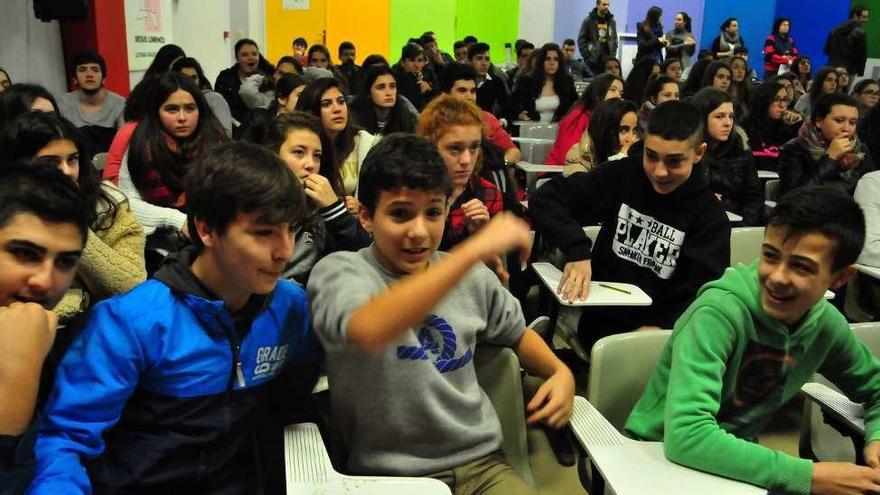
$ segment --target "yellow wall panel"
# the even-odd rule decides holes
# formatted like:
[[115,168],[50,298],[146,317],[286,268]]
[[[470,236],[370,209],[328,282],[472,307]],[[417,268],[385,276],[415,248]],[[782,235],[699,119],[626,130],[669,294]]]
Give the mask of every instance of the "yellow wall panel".
[[353,42],[356,47],[356,59],[358,64],[370,54],[379,54],[389,58],[390,4],[389,0],[327,0],[327,45],[331,53],[333,62],[338,64],[338,44],[347,40]]
[[297,37],[304,37],[310,45],[323,42],[324,31],[327,27],[327,0],[310,0],[310,10],[283,10],[283,0],[266,0],[265,6],[266,26],[266,47],[261,47],[261,50],[271,63],[275,64],[281,56],[292,54],[292,40]]

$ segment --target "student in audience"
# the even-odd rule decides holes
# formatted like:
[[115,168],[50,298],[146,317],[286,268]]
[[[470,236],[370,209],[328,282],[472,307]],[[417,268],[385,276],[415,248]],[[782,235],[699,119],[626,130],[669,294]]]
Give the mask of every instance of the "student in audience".
[[[576,56],[577,51],[575,42],[572,38],[568,38],[563,41],[562,50],[565,61],[565,68],[575,81],[583,81],[593,77],[593,73],[582,59]],[[515,86],[513,83],[513,79],[509,78],[511,82],[511,86]]]
[[637,61],[627,77],[624,91],[626,98],[640,106],[643,102],[645,98],[645,89],[648,84],[650,78],[660,74],[660,64],[651,58],[646,58]]
[[0,94],[4,91],[9,88],[12,83],[10,76],[5,68],[0,67]]
[[729,63],[732,73],[732,77],[729,92],[733,98],[739,114],[744,116],[748,114],[752,90],[752,82],[748,76],[749,69],[747,61],[743,57],[736,56],[730,59]]
[[159,85],[160,76],[153,76],[141,80],[131,91],[125,105],[124,116],[126,123],[119,128],[110,146],[102,175],[104,180],[109,181],[118,188],[120,171],[122,162],[134,132],[142,119],[147,113],[148,115],[153,93]]
[[809,119],[817,100],[822,95],[838,92],[839,76],[834,67],[822,67],[817,74],[810,87],[809,92],[798,99],[795,105],[795,111],[799,112],[805,120]]
[[[483,125],[483,140],[492,144],[503,153],[504,162],[513,167],[522,157],[520,150],[514,143],[497,118],[492,114],[481,109],[481,114]],[[456,98],[465,100],[475,104],[477,96],[475,71],[469,66],[458,64],[449,66],[445,74],[442,92]]]
[[[670,100],[660,105],[652,112],[644,142],[643,158],[628,157],[618,162],[601,165],[592,172],[556,178],[540,187],[530,200],[530,212],[535,228],[564,253],[566,264],[557,290],[567,301],[587,298],[591,280],[626,282],[637,285],[653,299],[651,307],[618,309],[608,308],[585,310],[582,317],[581,339],[588,344],[608,334],[650,326],[668,328],[688,305],[703,284],[720,276],[730,260],[730,226],[723,208],[711,189],[705,173],[699,163],[705,153],[700,112],[693,104]],[[587,238],[581,226],[602,224],[594,247]]]
[[662,49],[668,45],[669,41],[664,34],[661,21],[663,10],[659,7],[653,6],[647,10],[645,20],[636,23],[637,39],[637,52],[634,60],[639,61],[646,58],[650,58],[659,64],[663,59]]
[[646,130],[650,115],[656,106],[665,102],[680,99],[680,85],[677,79],[666,75],[657,75],[650,78],[645,89],[644,96],[644,102],[639,110],[638,119],[638,130],[642,135]]
[[752,112],[742,121],[742,126],[746,133],[756,166],[759,170],[778,171],[779,150],[783,145],[796,136],[800,120],[787,119],[788,107],[791,100],[785,88],[779,82],[767,82],[758,86],[753,93],[750,107]]
[[793,38],[790,34],[791,30],[791,22],[789,18],[785,17],[780,17],[775,20],[773,24],[772,33],[765,39],[763,51],[764,55],[764,80],[770,80],[778,74],[781,66],[786,66],[793,70],[795,61],[797,60],[799,53]]
[[610,99],[623,98],[624,82],[620,77],[605,73],[595,77],[590,86],[581,96],[568,113],[559,123],[556,139],[546,159],[546,164],[561,165],[566,164],[566,156],[573,146],[577,144],[589,127],[591,111],[600,103]]
[[[533,59],[531,56],[535,48],[533,44],[525,40],[517,40],[516,47],[517,65],[509,70],[506,74],[511,87],[515,87],[519,76],[529,71],[529,61]],[[565,49],[565,44],[562,48]]]
[[[696,48],[696,41],[692,33],[692,25],[690,16],[684,12],[677,12],[674,19],[674,25],[672,30],[666,33],[665,37],[668,41],[666,48],[666,59],[676,59],[680,60],[682,69],[690,66],[690,57],[694,55]],[[681,79],[680,73],[677,79]]]
[[602,163],[619,160],[626,158],[630,148],[638,139],[638,117],[636,104],[630,101],[617,98],[599,103],[591,115],[590,124],[579,141],[573,145],[566,155],[564,172],[566,176],[579,172],[590,172]]
[[880,101],[880,84],[877,80],[871,79],[863,79],[854,85],[851,95],[859,102],[860,115],[865,118],[870,110],[877,106],[878,101]]
[[[854,265],[865,238],[863,214],[851,197],[833,188],[812,187],[794,191],[781,199],[768,220],[759,262],[728,269],[723,277],[704,286],[696,300],[679,319],[639,402],[626,422],[625,433],[636,439],[663,442],[666,456],[677,464],[766,488],[774,493],[825,494],[874,492],[880,484],[880,474],[874,466],[880,465],[880,445],[877,441],[880,366],[870,349],[855,336],[843,315],[822,297],[827,289],[841,287],[856,271]],[[865,404],[865,466],[800,459],[758,444],[757,435],[781,406],[789,402],[818,371],[843,389],[849,398]]]
[[355,45],[350,41],[344,41],[339,44],[338,51],[339,64],[336,69],[343,75],[348,82],[350,88],[354,90],[360,87],[362,83],[359,77],[361,67],[356,64],[356,52]]
[[73,77],[77,89],[60,96],[58,109],[59,113],[81,130],[85,146],[90,155],[107,151],[118,128],[124,123],[123,114],[125,102],[123,97],[106,89],[105,84],[107,72],[105,60],[101,55],[91,51],[84,51],[75,56],[73,62]]
[[328,69],[333,67],[329,49],[323,45],[319,44],[315,44],[308,48],[307,62],[307,66],[311,67],[315,67]]
[[676,81],[682,81],[682,78],[684,70],[684,65],[681,59],[668,57],[661,65],[661,74],[671,77]]
[[[785,90],[788,98],[794,101],[795,93],[795,87],[796,77],[794,73],[790,71],[776,76],[770,81],[779,83]],[[800,116],[797,112],[793,112],[790,110],[791,106],[790,104],[786,111]]]
[[751,150],[744,146],[740,134],[734,130],[736,124],[734,104],[734,100],[729,94],[714,88],[703,88],[690,101],[702,111],[704,130],[703,140],[708,146],[702,161],[702,166],[708,176],[710,187],[721,202],[725,210],[741,216],[743,225],[759,225],[763,206],[763,194]]
[[144,280],[146,276],[144,261],[144,233],[131,211],[127,200],[117,189],[106,183],[102,184],[96,171],[90,164],[80,134],[74,125],[62,117],[40,112],[31,112],[17,117],[0,132],[0,160],[5,162],[24,161],[55,166],[77,185],[80,192],[94,208],[93,220],[88,227],[87,242],[82,252],[74,285],[53,309],[62,323],[67,323],[102,299],[125,292]]
[[[295,283],[277,280],[293,253],[292,232],[306,214],[305,196],[297,178],[277,156],[259,146],[229,142],[202,155],[186,178],[188,221],[195,245],[171,256],[156,275],[127,294],[99,304],[59,368],[36,445],[37,471],[30,493],[139,493],[176,492],[245,494],[257,491],[257,467],[268,449],[254,449],[253,436],[282,393],[298,408],[308,401],[321,351],[310,330],[306,294]],[[282,383],[282,373],[286,379],[298,375],[298,382]]]
[[273,124],[277,116],[294,111],[299,97],[307,85],[307,81],[303,76],[291,74],[285,74],[275,83],[274,100],[267,108],[256,108],[250,111],[242,126],[240,139],[245,141],[258,143],[262,142],[263,138],[269,126]]
[[306,38],[298,37],[293,40],[292,45],[292,51],[294,58],[296,58],[302,66],[308,66],[308,58],[306,53],[308,48],[308,42],[304,39]]
[[835,185],[852,195],[860,177],[866,173],[875,170],[875,165],[867,147],[860,142],[857,132],[859,117],[858,103],[850,96],[838,92],[819,96],[808,123],[802,126],[797,138],[789,142],[780,149],[779,160],[780,185],[779,190],[780,196],[797,187],[816,184]]
[[171,44],[167,44],[159,48],[150,65],[144,73],[143,79],[148,79],[154,77],[160,77],[171,70],[173,63],[179,59],[187,56],[182,48],[177,45]]
[[836,71],[838,75],[838,87],[837,91],[843,93],[848,93],[849,91],[850,76],[846,68],[842,67],[837,67]]
[[[546,379],[528,405],[528,422],[556,429],[566,426],[572,410],[574,383],[572,374],[536,333],[526,327],[519,303],[480,262],[516,249],[527,253],[530,242],[527,224],[505,212],[447,254],[437,253],[452,185],[441,155],[424,137],[395,135],[382,140],[368,157],[362,176],[361,223],[373,233],[374,244],[355,253],[335,253],[323,259],[314,269],[307,289],[314,309],[314,328],[326,351],[334,421],[347,448],[347,472],[372,475],[429,476],[445,482],[457,494],[536,494],[535,489],[519,477],[500,453],[501,429],[490,402],[474,378],[473,355],[477,342],[513,347],[526,371]],[[422,428],[405,427],[418,417]],[[377,408],[388,410],[389,414],[375,415]]]
[[398,85],[398,92],[409,100],[416,108],[420,112],[434,95],[436,82],[432,83],[425,75],[424,68],[427,60],[422,47],[415,43],[407,43],[402,49],[399,63],[395,65],[394,75]]
[[79,259],[86,243],[88,227],[93,215],[88,202],[71,180],[53,166],[0,165],[0,239],[5,249],[0,261],[0,355],[0,488],[5,495],[24,495],[34,475],[34,444],[36,433],[35,417],[48,390],[46,379],[52,373],[54,355],[61,345],[56,344],[57,316],[49,310],[56,305],[74,280]]
[[682,88],[682,97],[685,98],[691,97],[703,87],[703,79],[710,64],[714,63],[710,60],[700,58],[692,66]]
[[480,176],[477,169],[481,149],[482,123],[481,110],[474,104],[465,100],[443,95],[434,100],[421,114],[418,125],[418,134],[434,143],[447,168],[453,187],[447,202],[449,209],[440,246],[440,251],[448,251],[489,222],[490,218],[501,212],[503,208],[502,192],[490,181]]
[[622,77],[621,64],[619,60],[616,57],[610,56],[603,59],[601,66],[604,70],[601,72],[607,73],[613,75],[617,77]]
[[236,64],[220,72],[214,85],[216,91],[225,98],[231,110],[233,119],[238,123],[243,122],[249,109],[239,94],[239,89],[246,78],[260,72],[260,60],[261,56],[256,42],[245,37],[234,44],[234,52],[236,59]]
[[131,208],[146,234],[151,234],[158,229],[166,229],[185,231],[186,216],[183,210],[186,199],[183,193],[183,180],[193,160],[210,148],[227,140],[224,130],[211,111],[202,93],[191,79],[174,72],[163,75],[151,95],[150,110],[138,124],[125,153],[119,171],[119,188],[128,197]]
[[810,57],[802,53],[794,60],[792,71],[796,74],[796,79],[794,82],[794,100],[795,102],[807,92],[812,82],[812,67]]
[[518,109],[518,120],[528,121],[557,122],[565,115],[571,106],[578,98],[574,85],[574,79],[561,65],[563,55],[559,46],[554,43],[547,43],[538,50],[534,57],[534,66],[530,72],[520,75],[513,97]]
[[398,93],[397,83],[393,72],[388,67],[379,65],[370,67],[363,72],[363,85],[351,105],[351,116],[354,123],[374,135],[386,135],[396,132],[414,132],[418,118],[418,114],[410,110],[402,101],[398,100]]
[[262,108],[266,108],[275,100],[276,90],[276,85],[281,77],[288,74],[293,75],[303,74],[304,70],[297,60],[291,56],[284,56],[280,58],[271,78],[262,73],[258,72],[250,75],[244,78],[238,91],[240,97],[248,109]]
[[356,250],[370,245],[371,237],[360,225],[354,213],[348,211],[343,200],[345,195],[339,171],[334,167],[332,146],[318,117],[302,112],[280,114],[268,127],[261,143],[271,151],[278,154],[300,181],[307,198],[308,214],[296,234],[294,255],[287,264],[283,277],[295,281],[304,286],[315,263],[329,253],[342,250]]
[[837,67],[844,67],[851,74],[860,76],[864,74],[868,55],[867,50],[867,38],[864,27],[868,20],[868,8],[864,5],[855,5],[851,8],[849,19],[836,27],[830,32],[824,46],[823,51],[829,58],[828,64]]
[[221,124],[226,132],[227,136],[232,137],[232,118],[231,111],[227,102],[221,95],[213,90],[210,82],[206,77],[200,64],[196,59],[189,57],[185,57],[173,62],[171,70],[191,78],[202,91],[204,97],[215,116]]
[[606,57],[613,57],[617,53],[618,45],[618,36],[614,17],[610,10],[610,0],[596,0],[596,5],[582,22],[577,39],[580,53],[582,57],[587,63],[592,71],[597,74],[603,71],[603,65],[601,61]]
[[308,84],[298,100],[296,109],[319,117],[332,145],[335,168],[340,172],[344,187],[346,204],[351,211],[357,211],[356,195],[361,164],[376,140],[373,135],[355,126],[349,117],[348,107],[339,81],[331,78],[316,79]]
[[486,43],[477,42],[468,49],[468,61],[477,74],[477,102],[480,108],[493,114],[500,119],[514,119],[516,112],[514,103],[508,91],[506,84],[495,76],[491,71],[490,48]]
[[721,33],[713,40],[711,49],[713,53],[715,60],[719,60],[736,55],[734,49],[745,45],[739,34],[739,23],[737,19],[733,17],[728,17],[720,26]]
[[714,61],[707,67],[701,83],[701,89],[707,87],[712,87],[726,92],[731,93],[731,87],[733,75],[733,70],[728,62],[722,61]]
[[5,124],[21,114],[33,111],[38,111],[58,114],[58,105],[50,92],[41,85],[17,83],[12,85],[6,90],[0,93],[0,128],[2,128]]
[[453,49],[454,55],[457,63],[464,64],[468,64],[468,46],[461,40],[454,42]]
[[436,70],[441,69],[455,61],[453,57],[450,54],[439,49],[439,44],[436,35],[433,31],[426,31],[420,38],[421,44],[425,50],[428,61],[428,65],[432,67]]

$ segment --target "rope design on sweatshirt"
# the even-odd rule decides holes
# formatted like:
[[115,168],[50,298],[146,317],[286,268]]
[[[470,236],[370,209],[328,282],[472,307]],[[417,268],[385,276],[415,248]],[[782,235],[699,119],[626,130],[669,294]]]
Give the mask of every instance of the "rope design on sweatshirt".
[[[398,346],[397,355],[399,359],[410,360],[427,360],[431,355],[435,356],[433,365],[442,373],[453,371],[462,367],[471,361],[473,354],[469,348],[461,357],[455,358],[457,347],[457,337],[451,326],[441,317],[434,315],[429,315],[425,325],[418,331],[418,339],[421,346]],[[442,339],[442,343],[435,341],[435,333],[439,334]]]

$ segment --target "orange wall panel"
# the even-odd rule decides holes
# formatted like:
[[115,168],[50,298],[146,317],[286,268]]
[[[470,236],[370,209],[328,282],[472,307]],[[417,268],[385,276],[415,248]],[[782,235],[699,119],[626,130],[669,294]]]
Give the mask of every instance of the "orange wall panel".
[[327,6],[328,0],[310,0],[310,10],[283,10],[283,0],[267,0],[265,4],[266,32],[266,47],[260,47],[262,51],[271,63],[275,64],[281,56],[292,54],[292,40],[298,37],[306,38],[310,46],[317,43],[323,43],[324,31],[327,27]]
[[327,9],[327,45],[331,53],[333,62],[338,64],[338,44],[347,40],[353,42],[356,48],[356,60],[358,64],[370,54],[380,54],[388,58],[389,54],[390,8],[390,0],[360,0],[356,2],[347,0],[328,0]]

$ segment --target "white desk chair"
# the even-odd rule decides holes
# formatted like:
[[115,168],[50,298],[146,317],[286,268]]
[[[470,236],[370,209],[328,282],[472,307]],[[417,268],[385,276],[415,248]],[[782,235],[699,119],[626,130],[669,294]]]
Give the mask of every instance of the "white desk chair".
[[520,137],[525,138],[531,138],[555,140],[558,132],[558,124],[539,123],[535,125],[521,128]]
[[587,398],[598,410],[618,431],[622,431],[627,418],[640,397],[651,374],[655,368],[662,352],[672,333],[672,330],[646,330],[606,336],[595,343],[592,349]]
[[[807,401],[804,408],[804,416],[801,426],[799,446],[800,456],[808,458],[813,458],[823,461],[842,461],[853,462],[855,458],[854,442],[824,422],[821,407],[812,401]],[[880,322],[851,324],[852,330],[859,339],[863,341],[874,354],[880,356]],[[823,385],[836,392],[841,392],[838,388],[822,375],[817,373],[813,378],[812,382]]]
[[734,267],[740,263],[749,264],[759,258],[764,235],[764,227],[735,227],[731,229],[730,248],[730,262],[729,266]]

